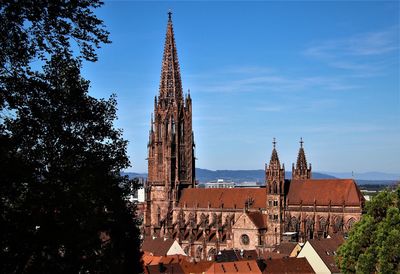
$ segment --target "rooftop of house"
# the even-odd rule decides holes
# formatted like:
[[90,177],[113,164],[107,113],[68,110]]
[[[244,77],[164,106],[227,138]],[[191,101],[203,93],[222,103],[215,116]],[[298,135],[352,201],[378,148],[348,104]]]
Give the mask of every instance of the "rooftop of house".
[[313,239],[308,241],[309,243],[330,270],[332,272],[341,272],[336,264],[335,259],[336,251],[340,245],[344,242],[344,238],[340,236],[336,236],[331,238],[317,239]]
[[178,255],[159,256],[155,256],[151,254],[153,253],[144,252],[144,254],[142,256],[143,265],[157,265],[161,263],[163,264],[180,263],[188,260],[188,256]]
[[221,250],[216,256],[216,262],[231,262],[243,260],[256,260],[258,257],[256,250],[245,250],[232,249],[228,250]]
[[279,245],[274,248],[273,252],[274,252],[285,255],[289,256],[293,250],[297,245],[297,243],[295,242],[281,242]]
[[256,260],[242,260],[244,261],[226,262],[219,262],[221,263],[216,262],[210,267],[206,273],[213,274],[219,274],[236,273],[247,274],[262,273],[258,265]]
[[149,265],[144,267],[144,270],[146,274],[163,274],[167,273],[182,274],[186,274],[182,267],[179,263],[174,263],[170,264],[165,264]]
[[155,256],[165,256],[175,241],[174,239],[164,238],[158,238],[146,237],[143,242],[142,245],[142,251],[148,252],[149,253]]
[[306,258],[292,258],[287,257],[283,258],[278,258],[264,261],[265,265],[265,267],[262,273],[270,273],[283,274],[281,273],[290,274],[300,273],[303,274],[308,274],[315,273]]
[[260,229],[266,228],[267,224],[267,215],[262,213],[258,211],[254,212],[246,212],[246,213],[249,218],[259,230]]

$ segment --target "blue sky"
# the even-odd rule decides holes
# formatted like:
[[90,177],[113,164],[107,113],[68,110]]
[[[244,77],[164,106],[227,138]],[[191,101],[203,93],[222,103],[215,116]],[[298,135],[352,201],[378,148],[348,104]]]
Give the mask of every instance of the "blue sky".
[[307,157],[315,171],[354,172],[376,171],[400,173],[400,90],[399,1],[337,1],[189,2],[153,2],[108,1],[96,13],[104,20],[113,42],[99,50],[98,63],[84,65],[84,76],[91,81],[91,94],[96,97],[108,97],[112,92],[117,94],[119,112],[116,126],[123,129],[125,138],[129,140],[128,153],[133,166],[130,171],[147,172],[146,160],[148,133],[154,97],[158,92],[168,9],[172,9],[175,34],[184,90],[189,89],[193,100],[193,129],[195,134],[197,167],[213,169],[263,169],[271,154],[272,138],[276,136],[278,153],[288,171],[296,160],[300,137],[304,138]]

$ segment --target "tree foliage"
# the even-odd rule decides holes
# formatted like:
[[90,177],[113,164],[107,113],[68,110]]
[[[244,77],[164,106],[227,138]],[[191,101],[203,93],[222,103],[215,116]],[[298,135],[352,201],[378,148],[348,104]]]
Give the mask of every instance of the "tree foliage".
[[358,223],[352,229],[346,242],[339,248],[337,260],[343,273],[400,273],[400,186],[394,191],[387,190],[380,193],[367,203],[366,208],[366,213]]
[[107,100],[93,98],[88,94],[89,82],[80,75],[82,60],[96,61],[95,49],[102,43],[108,43],[108,33],[93,11],[102,4],[97,0],[78,1],[0,1],[0,150],[1,198],[0,205],[1,215],[0,224],[2,228],[0,256],[2,262],[1,273],[140,273],[139,231],[134,205],[127,202],[126,198],[130,193],[133,182],[120,175],[120,171],[129,166],[126,150],[127,142],[122,139],[121,131],[114,128],[113,123],[116,118],[116,100],[114,96]]

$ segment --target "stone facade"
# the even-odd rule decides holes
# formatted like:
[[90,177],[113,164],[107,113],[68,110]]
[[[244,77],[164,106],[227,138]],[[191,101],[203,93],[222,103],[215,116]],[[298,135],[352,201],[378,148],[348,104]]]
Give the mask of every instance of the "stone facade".
[[146,187],[146,200],[144,206],[144,216],[143,233],[145,238],[153,236],[176,239],[188,255],[198,260],[211,258],[221,250],[234,248],[247,250],[256,249],[262,252],[271,250],[285,240],[293,240],[304,241],[311,238],[322,238],[337,233],[346,233],[356,221],[360,219],[364,205],[364,199],[354,181],[338,179],[312,180],[311,165],[307,166],[307,161],[301,139],[296,165],[292,167],[293,176],[291,180],[285,179],[285,167],[280,162],[274,138],[270,161],[265,166],[266,183],[264,188],[216,188],[200,189],[195,186],[194,136],[192,130],[192,102],[189,94],[184,98],[182,94],[182,85],[171,17],[169,13],[161,76],[159,94],[154,103],[154,117],[151,121],[148,148],[148,181]]
[[171,213],[175,203],[179,200],[179,195],[182,189],[189,187],[194,187],[195,170],[194,149],[194,138],[192,128],[192,102],[189,93],[185,98],[183,97],[180,71],[171,17],[171,13],[169,13],[162,66],[159,93],[158,97],[156,96],[154,102],[154,121],[152,116],[149,136],[148,149],[148,180],[146,188],[146,194],[145,229],[147,234],[159,234],[161,228],[165,229],[171,225],[172,217]]

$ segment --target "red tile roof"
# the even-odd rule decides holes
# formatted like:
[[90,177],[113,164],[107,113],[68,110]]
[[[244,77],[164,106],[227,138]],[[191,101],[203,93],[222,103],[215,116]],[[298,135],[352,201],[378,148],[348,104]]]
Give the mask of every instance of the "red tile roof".
[[258,254],[256,250],[243,250],[233,249],[229,249],[227,250],[221,250],[216,256],[215,261],[218,262],[230,262],[244,260],[255,260],[258,258]]
[[145,252],[144,253],[142,256],[143,263],[145,266],[148,265],[155,265],[160,263],[167,264],[175,263],[179,263],[183,261],[187,261],[189,259],[187,256],[179,255],[158,256],[156,256],[150,255],[153,253]]
[[262,273],[259,268],[257,262],[254,260],[249,260],[247,261],[223,262],[219,263],[215,263],[209,268],[207,272],[204,273],[209,274],[220,274],[218,273],[224,274],[239,273],[243,274]]
[[355,206],[360,205],[360,201],[364,201],[364,197],[359,190],[354,180],[350,179],[310,179],[306,180],[291,180],[289,191],[287,197],[287,201],[289,205],[298,205],[301,203],[304,205],[315,205],[313,204],[326,206],[330,204],[333,205],[344,205]]
[[148,274],[163,274],[167,273],[182,274],[186,274],[179,263],[174,263],[165,265],[167,264],[149,265],[144,267],[145,273]]
[[288,255],[274,252],[269,251],[265,251],[260,253],[260,257],[266,260],[276,259],[281,258],[288,257]]
[[180,207],[188,206],[186,207],[191,207],[208,208],[209,205],[212,208],[232,208],[243,209],[248,198],[253,199],[253,203],[251,208],[266,208],[266,192],[265,188],[207,188],[203,189],[199,188],[191,188],[189,189],[184,189],[180,198],[179,203]]
[[306,258],[289,258],[285,257],[285,258],[274,259],[268,260],[265,261],[266,265],[266,267],[262,273],[291,274],[299,273],[304,274],[308,274],[315,273],[314,271],[308,262]]
[[171,247],[175,240],[171,239],[157,238],[146,237],[143,242],[142,245],[142,251],[148,252],[155,256],[165,256]]
[[296,247],[297,243],[293,242],[281,242],[279,245],[274,248],[273,252],[280,253],[278,254],[283,254],[289,256],[295,247]]
[[190,262],[187,261],[182,261],[180,264],[184,272],[189,274],[201,274],[207,271],[213,264],[213,262],[211,261]]
[[337,265],[336,264],[335,259],[336,251],[340,245],[344,242],[344,238],[340,236],[336,236],[331,238],[317,239],[313,239],[308,241],[325,264],[330,270],[331,272],[335,273],[339,273],[340,271]]

